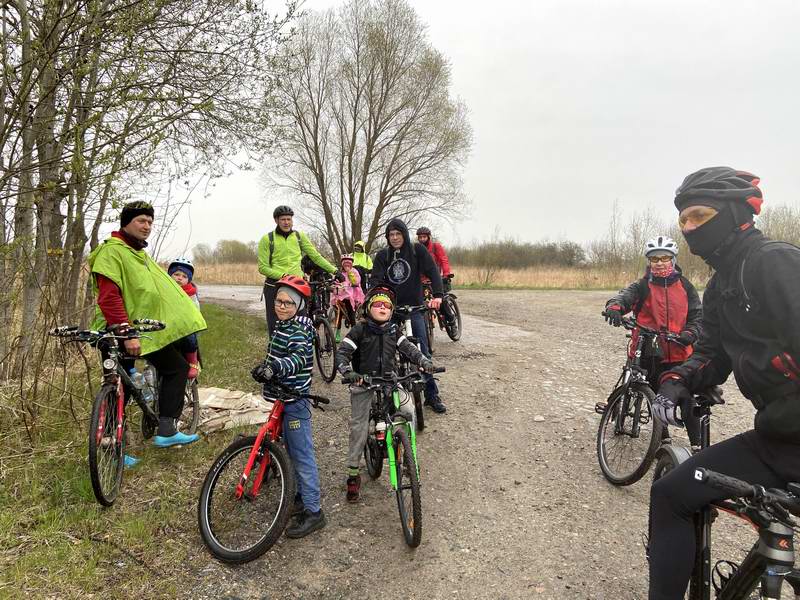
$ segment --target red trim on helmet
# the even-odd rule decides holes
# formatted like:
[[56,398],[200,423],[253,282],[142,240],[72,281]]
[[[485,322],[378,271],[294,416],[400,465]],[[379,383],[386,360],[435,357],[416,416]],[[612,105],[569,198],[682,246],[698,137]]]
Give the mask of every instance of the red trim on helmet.
[[753,196],[746,199],[746,201],[753,209],[755,215],[759,215],[761,211],[761,207],[763,203],[763,198],[757,196]]
[[283,285],[290,287],[306,298],[310,298],[311,294],[311,287],[305,279],[294,275],[285,275],[276,282],[276,287]]

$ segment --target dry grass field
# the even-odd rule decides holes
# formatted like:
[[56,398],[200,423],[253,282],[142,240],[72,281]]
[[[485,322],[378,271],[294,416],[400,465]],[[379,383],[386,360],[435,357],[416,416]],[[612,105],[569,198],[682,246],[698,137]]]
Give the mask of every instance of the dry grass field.
[[[545,267],[516,270],[500,268],[463,267],[454,264],[455,287],[527,289],[617,289],[640,277],[641,273],[588,267],[561,268]],[[195,280],[200,284],[259,285],[263,283],[263,276],[258,273],[257,265],[253,263],[221,264],[197,264]],[[696,280],[696,284],[705,283]]]

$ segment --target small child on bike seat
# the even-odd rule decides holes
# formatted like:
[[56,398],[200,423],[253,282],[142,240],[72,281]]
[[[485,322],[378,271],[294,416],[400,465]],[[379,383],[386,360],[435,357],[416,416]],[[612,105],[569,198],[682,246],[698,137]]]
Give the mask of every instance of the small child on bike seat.
[[[199,299],[197,292],[197,288],[192,281],[194,272],[193,262],[186,258],[177,258],[168,265],[168,273],[200,309]],[[200,368],[198,355],[199,349],[198,342],[196,333],[177,340],[176,344],[190,367],[187,377],[191,379],[197,378]]]
[[[305,280],[295,275],[285,275],[276,282],[275,309],[277,320],[274,332],[270,339],[267,358],[250,372],[254,380],[260,383],[266,383],[273,378],[291,389],[304,395],[309,393],[311,385],[314,331],[312,319],[299,315],[311,295],[311,288]],[[311,420],[311,405],[306,397],[295,400],[286,400],[283,416],[283,436],[286,448],[295,469],[298,493],[292,513],[298,517],[295,523],[287,528],[285,535],[290,538],[301,538],[326,525],[326,520],[321,508],[319,475],[313,447]]]
[[[347,312],[348,323],[355,324],[355,318],[356,312],[364,300],[365,296],[364,292],[361,287],[361,277],[358,271],[353,266],[353,256],[349,254],[342,254],[340,261],[345,281],[333,287],[331,294],[331,305],[335,305],[338,300],[342,302]],[[341,341],[341,334],[340,332],[342,323],[341,320],[334,324],[336,327],[336,337],[337,343]]]
[[360,460],[368,436],[370,410],[374,391],[359,387],[366,376],[386,376],[394,371],[397,349],[415,364],[427,371],[433,369],[433,363],[422,354],[416,346],[407,339],[400,328],[391,320],[395,303],[395,295],[391,287],[377,286],[367,292],[365,302],[366,306],[365,319],[357,323],[349,332],[337,349],[336,364],[345,382],[351,383],[351,413],[348,458],[347,502],[356,502],[359,498],[361,481],[359,473]]

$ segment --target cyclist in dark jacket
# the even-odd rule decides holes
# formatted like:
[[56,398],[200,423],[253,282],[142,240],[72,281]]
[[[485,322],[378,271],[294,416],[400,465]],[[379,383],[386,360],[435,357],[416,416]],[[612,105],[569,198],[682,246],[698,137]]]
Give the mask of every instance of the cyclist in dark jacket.
[[394,292],[388,287],[379,286],[370,289],[365,300],[366,318],[352,327],[338,348],[336,354],[336,365],[344,380],[354,384],[351,388],[351,413],[348,457],[347,498],[348,502],[356,502],[359,498],[361,480],[359,472],[359,463],[368,435],[369,415],[374,392],[358,386],[366,376],[385,376],[395,371],[396,355],[398,350],[420,367],[429,370],[434,366],[405,336],[398,326],[391,320],[395,299]]
[[[607,301],[605,311],[606,319],[611,325],[619,326],[623,315],[632,311],[638,323],[646,328],[678,334],[681,343],[666,340],[663,336],[659,341],[660,357],[649,353],[641,362],[648,367],[648,380],[655,390],[663,372],[687,359],[692,354],[692,346],[699,336],[702,313],[701,301],[695,288],[682,273],[676,262],[678,247],[674,240],[666,236],[657,236],[645,243],[645,255],[649,261],[644,277],[632,283]],[[638,328],[633,333],[628,352],[633,352],[636,347],[639,334]]]
[[652,410],[661,421],[672,425],[680,424],[678,409],[694,392],[724,382],[732,371],[741,391],[756,407],[755,428],[713,445],[694,456],[655,482],[651,490],[649,555],[650,559],[650,600],[682,600],[693,568],[695,545],[692,515],[706,504],[722,498],[725,494],[694,480],[694,469],[703,467],[769,488],[782,488],[790,481],[800,481],[800,301],[800,250],[783,242],[770,242],[753,225],[753,215],[759,213],[763,199],[757,176],[725,167],[713,167],[688,175],[677,191],[675,201],[683,234],[692,253],[701,256],[715,271],[704,294],[702,332],[693,354],[685,363],[665,373]]
[[[387,247],[376,254],[371,275],[371,285],[387,284],[395,290],[398,306],[421,305],[425,302],[421,276],[427,276],[430,280],[434,297],[428,305],[438,311],[441,307],[443,292],[442,281],[439,270],[430,254],[423,245],[417,242],[412,243],[407,226],[401,219],[395,218],[390,220],[386,228]],[[433,377],[429,373],[426,377],[425,396],[425,404],[438,413],[446,413],[446,407],[439,396],[438,387]],[[423,312],[418,312],[411,315],[411,323],[413,334],[418,340],[424,355],[430,358]]]

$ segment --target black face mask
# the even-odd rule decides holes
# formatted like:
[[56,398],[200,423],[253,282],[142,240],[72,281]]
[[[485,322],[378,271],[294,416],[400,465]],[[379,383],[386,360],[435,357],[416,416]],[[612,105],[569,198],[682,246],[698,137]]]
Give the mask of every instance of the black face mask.
[[693,231],[682,232],[692,254],[699,256],[707,262],[724,243],[737,228],[737,223],[731,210],[727,207],[711,219]]

